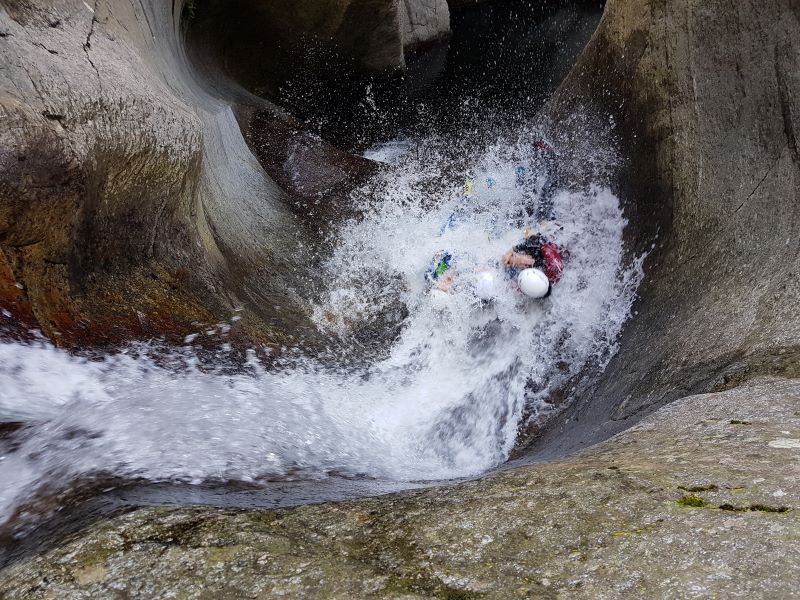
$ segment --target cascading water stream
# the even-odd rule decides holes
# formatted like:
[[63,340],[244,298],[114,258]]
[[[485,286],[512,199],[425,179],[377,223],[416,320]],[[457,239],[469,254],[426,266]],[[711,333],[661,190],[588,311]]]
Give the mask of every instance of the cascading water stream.
[[[589,364],[603,365],[615,351],[615,340],[628,314],[641,276],[641,264],[624,267],[622,234],[625,222],[617,197],[599,184],[553,194],[551,240],[569,251],[566,272],[550,298],[540,302],[524,301],[511,284],[500,284],[496,300],[487,306],[476,299],[469,282],[476,270],[493,265],[505,250],[519,241],[521,227],[535,224],[531,215],[542,203],[547,174],[541,167],[532,132],[522,132],[518,143],[493,145],[454,166],[444,155],[440,141],[416,140],[353,196],[364,215],[338,228],[333,253],[319,265],[329,282],[314,305],[314,319],[332,339],[330,357],[298,357],[266,370],[254,357],[239,373],[209,370],[185,352],[151,359],[143,347],[91,360],[73,357],[46,344],[0,343],[0,422],[22,423],[23,428],[0,445],[0,522],[6,522],[38,493],[66,488],[72,481],[96,478],[197,483],[212,481],[256,482],[280,478],[320,479],[334,474],[398,481],[437,480],[477,475],[507,460],[523,420],[547,413],[549,396]],[[433,255],[442,249],[451,252],[458,275],[447,306],[438,309],[429,302],[423,274]],[[366,353],[361,363],[351,360],[365,331],[392,332],[395,337],[374,340],[380,351]],[[455,212],[456,224],[442,233],[442,225]],[[465,198],[464,180],[472,190]]]

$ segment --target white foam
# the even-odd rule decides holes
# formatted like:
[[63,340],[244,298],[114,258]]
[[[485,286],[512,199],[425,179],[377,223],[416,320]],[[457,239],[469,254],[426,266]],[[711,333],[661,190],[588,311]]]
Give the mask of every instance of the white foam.
[[363,154],[364,157],[374,161],[389,164],[393,164],[399,162],[407,153],[411,145],[408,140],[398,139],[378,144],[366,150]]
[[[434,147],[403,155],[355,195],[368,211],[364,219],[348,223],[339,231],[337,248],[325,265],[333,283],[314,313],[319,325],[345,345],[369,321],[399,327],[397,340],[382,340],[386,353],[369,364],[335,368],[304,358],[288,369],[266,372],[253,360],[245,374],[207,372],[190,362],[182,369],[163,367],[152,360],[121,353],[98,362],[72,357],[47,345],[0,344],[0,422],[21,421],[31,426],[21,436],[21,447],[0,457],[0,523],[43,484],[64,484],[76,477],[106,474],[157,481],[257,480],[291,474],[312,478],[335,472],[399,480],[440,479],[478,474],[506,460],[525,412],[548,411],[547,396],[592,361],[602,365],[612,354],[641,276],[641,264],[623,271],[622,233],[625,223],[617,198],[607,189],[591,185],[581,192],[559,192],[554,199],[555,217],[564,228],[552,233],[552,240],[570,251],[564,277],[546,302],[523,302],[512,285],[501,286],[496,302],[482,307],[469,288],[470,273],[493,263],[520,238],[520,213],[537,200],[542,182],[537,177],[533,149],[522,142],[514,147],[492,147],[459,172],[439,159]],[[450,250],[459,274],[446,311],[430,305],[423,274],[434,252]],[[439,236],[442,225],[457,208],[460,223]],[[463,175],[474,181],[470,199],[463,201]],[[520,164],[526,167],[528,182],[520,186],[516,172]]]

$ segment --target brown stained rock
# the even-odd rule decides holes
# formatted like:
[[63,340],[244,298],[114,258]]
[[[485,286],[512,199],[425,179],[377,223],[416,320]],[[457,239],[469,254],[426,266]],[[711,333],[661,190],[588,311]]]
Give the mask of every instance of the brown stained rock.
[[4,320],[11,319],[25,327],[33,326],[36,321],[29,302],[24,294],[24,286],[17,281],[10,263],[4,252],[0,249],[0,306],[9,313],[3,314],[0,325],[10,326],[10,322]]
[[[91,525],[56,549],[26,559],[0,572],[0,594],[5,598],[103,598],[115,594],[143,597],[265,597],[454,598],[793,597],[800,572],[800,449],[769,443],[792,435],[800,438],[800,380],[771,380],[717,394],[687,397],[657,412],[636,427],[596,447],[560,461],[498,473],[479,481],[352,502],[275,511],[198,508],[145,508]],[[730,425],[732,415],[750,422],[749,426]],[[698,502],[681,501],[691,495]]]
[[76,346],[118,343],[132,338],[169,337],[180,340],[200,324],[225,322],[241,306],[247,316],[238,326],[243,339],[279,341],[286,328],[295,329],[306,322],[304,300],[286,290],[294,269],[275,248],[286,248],[294,239],[295,220],[280,202],[281,193],[247,149],[232,113],[204,91],[179,49],[179,5],[156,1],[137,6],[115,0],[102,0],[89,4],[76,0],[54,3],[14,2],[0,16],[0,105],[0,307],[13,315],[0,323],[4,331],[13,326],[18,333],[37,328],[59,345]]

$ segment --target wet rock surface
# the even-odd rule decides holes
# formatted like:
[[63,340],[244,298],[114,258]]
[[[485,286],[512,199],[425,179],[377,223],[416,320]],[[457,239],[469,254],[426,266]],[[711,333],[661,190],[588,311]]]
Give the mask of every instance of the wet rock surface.
[[[286,296],[280,283],[287,267],[270,258],[270,279],[255,271],[272,253],[273,244],[291,232],[294,218],[278,203],[281,193],[249,155],[229,107],[198,84],[181,52],[178,39],[180,5],[164,3],[84,2],[22,2],[7,3],[0,12],[2,69],[0,87],[0,300],[20,329],[36,327],[57,344],[69,346],[117,344],[127,339],[174,335],[174,341],[230,317],[236,307],[246,306],[247,315],[237,330],[252,341],[279,339],[273,328],[254,318],[252,308],[268,297]],[[234,214],[249,214],[247,222],[230,226]],[[303,321],[294,310],[293,325]]]
[[564,460],[506,471],[475,482],[346,503],[267,512],[200,508],[144,508],[92,525],[53,551],[23,560],[0,573],[0,592],[5,598],[210,597],[444,597],[448,598],[575,597],[793,597],[800,570],[800,380],[761,380],[729,391],[683,398],[609,441]]
[[285,190],[287,203],[301,219],[312,222],[316,229],[337,221],[345,214],[353,214],[352,204],[349,199],[349,194],[355,186],[366,181],[379,168],[377,163],[336,148],[317,135],[307,131],[296,120],[289,118],[277,118],[271,111],[241,110],[237,116],[242,128],[245,139],[267,174]]
[[411,50],[424,44],[439,40],[447,36],[450,31],[450,14],[447,0],[404,0],[400,9],[400,18],[403,34],[403,42],[405,50]]
[[615,185],[625,205],[629,253],[648,253],[639,302],[620,342],[620,350],[593,388],[579,394],[579,400],[542,444],[543,454],[555,455],[609,435],[665,403],[688,394],[723,389],[754,376],[772,374],[793,376],[800,339],[800,158],[797,153],[800,107],[800,7],[792,0],[739,3],[733,12],[725,2],[653,2],[611,0],[591,41],[547,109],[561,135],[584,137],[586,133],[570,121],[580,108],[607,121],[625,158]]
[[[723,2],[610,0],[600,28],[548,110],[555,123],[580,109],[610,117],[628,159],[618,184],[626,201],[631,254],[651,250],[638,314],[621,339],[620,354],[543,439],[541,456],[560,455],[626,428],[643,415],[676,398],[633,428],[597,446],[549,464],[527,465],[479,481],[330,506],[266,512],[209,508],[141,508],[92,525],[40,556],[28,556],[0,573],[0,596],[13,598],[272,596],[330,597],[791,597],[800,578],[800,382],[761,379],[765,375],[796,377],[800,349],[800,14],[795,1]],[[282,257],[304,228],[280,189],[247,147],[231,106],[244,93],[227,81],[202,81],[179,45],[181,2],[8,2],[0,12],[0,304],[27,327],[38,327],[57,344],[98,345],[172,332],[182,337],[246,306],[243,325],[251,339],[274,341],[276,317],[257,308],[281,306],[279,328],[301,334],[305,325],[301,299],[287,292],[287,280],[302,279]],[[281,169],[293,155],[285,183],[306,203],[350,182],[364,167],[307,136],[286,137]],[[399,17],[383,6],[392,44],[368,56],[381,68],[403,64]],[[289,182],[307,162],[327,160],[325,167]],[[376,3],[354,3],[350,23]],[[276,107],[250,99],[278,120]]]

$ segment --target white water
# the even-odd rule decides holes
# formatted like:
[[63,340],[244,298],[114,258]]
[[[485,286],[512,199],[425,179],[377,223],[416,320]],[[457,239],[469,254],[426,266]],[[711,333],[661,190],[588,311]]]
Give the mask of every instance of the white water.
[[[340,340],[338,345],[363,342],[365,325],[380,333],[393,326],[400,333],[395,340],[378,340],[383,352],[366,365],[333,367],[304,358],[290,368],[266,371],[253,359],[245,373],[233,375],[205,371],[194,364],[173,369],[127,352],[96,361],[74,358],[45,344],[0,343],[0,422],[22,422],[31,426],[19,435],[19,446],[0,457],[0,524],[45,485],[56,489],[78,478],[108,475],[157,481],[253,481],[284,476],[317,478],[334,472],[403,481],[473,476],[506,460],[524,414],[546,414],[548,395],[591,362],[602,367],[615,352],[615,341],[629,312],[641,274],[641,264],[623,269],[622,233],[625,223],[617,198],[606,189],[591,185],[581,192],[560,191],[554,199],[554,217],[564,228],[549,232],[554,242],[569,250],[566,272],[550,298],[542,302],[524,302],[511,285],[502,285],[492,306],[482,306],[469,289],[474,270],[496,262],[501,253],[519,241],[525,207],[535,206],[542,184],[531,147],[524,143],[490,148],[458,169],[445,163],[433,145],[415,147],[385,159],[390,165],[355,196],[368,209],[363,220],[346,223],[339,233],[335,252],[324,265],[331,285],[313,311],[319,326]],[[445,248],[453,254],[459,275],[447,309],[435,310],[428,301],[423,273],[434,253]],[[459,209],[459,224],[440,237],[440,228],[454,209]],[[463,200],[464,178],[475,181],[469,199]],[[526,179],[520,182],[515,171],[525,165]]]

